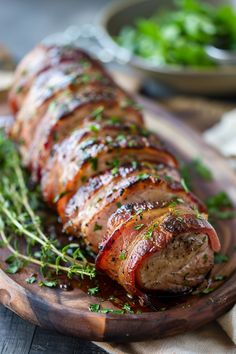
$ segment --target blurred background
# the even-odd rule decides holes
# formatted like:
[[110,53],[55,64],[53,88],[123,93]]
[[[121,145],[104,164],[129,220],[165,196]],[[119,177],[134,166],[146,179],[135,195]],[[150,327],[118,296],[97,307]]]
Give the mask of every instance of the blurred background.
[[0,42],[6,46],[14,56],[15,58],[19,59],[33,47],[37,43],[50,34],[57,32],[63,31],[70,25],[79,25],[92,22],[98,13],[106,5],[116,0],[28,0],[0,0]]

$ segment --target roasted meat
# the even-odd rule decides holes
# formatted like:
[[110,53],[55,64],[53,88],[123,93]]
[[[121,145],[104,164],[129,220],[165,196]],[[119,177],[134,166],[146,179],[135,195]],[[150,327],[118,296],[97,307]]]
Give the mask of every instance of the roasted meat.
[[[195,208],[191,208],[184,203],[180,203],[174,204],[169,202],[167,203],[158,203],[140,204],[132,205],[130,216],[120,220],[112,234],[104,240],[100,247],[97,263],[98,268],[105,270],[111,277],[119,282],[125,287],[127,291],[137,295],[144,291],[153,291],[155,290],[173,292],[186,291],[202,282],[205,276],[213,266],[213,252],[219,248],[219,244],[217,236],[213,228],[202,215],[197,218]],[[119,213],[123,214],[120,209]]]
[[18,143],[24,164],[31,170],[33,179],[40,182],[44,200],[58,212],[65,232],[77,236],[83,235],[85,241],[97,255],[96,266],[122,285],[129,293],[141,296],[147,292],[181,292],[191,290],[202,282],[213,266],[214,251],[219,251],[220,245],[216,232],[207,220],[206,208],[192,193],[187,191],[180,177],[177,160],[163,142],[154,134],[145,129],[140,109],[131,97],[122,89],[117,86],[111,77],[98,62],[76,47],[48,46],[41,44],[23,59],[16,71],[14,83],[9,98],[11,108],[15,115],[15,121],[8,134]]

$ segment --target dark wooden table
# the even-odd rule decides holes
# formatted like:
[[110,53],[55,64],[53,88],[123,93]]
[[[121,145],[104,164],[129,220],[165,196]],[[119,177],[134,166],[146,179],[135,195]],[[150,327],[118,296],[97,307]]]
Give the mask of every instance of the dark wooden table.
[[64,336],[55,331],[45,330],[23,320],[7,309],[0,305],[0,354],[37,354],[41,353],[45,354],[49,354],[53,353],[58,354],[76,353],[81,354],[101,354],[106,352],[104,351],[94,344],[74,337]]

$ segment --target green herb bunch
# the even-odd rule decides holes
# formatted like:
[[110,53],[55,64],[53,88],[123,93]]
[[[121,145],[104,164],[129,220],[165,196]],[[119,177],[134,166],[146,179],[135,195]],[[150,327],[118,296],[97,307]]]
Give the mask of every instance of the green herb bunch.
[[71,243],[61,248],[58,241],[45,234],[42,227],[42,219],[39,212],[42,207],[39,190],[36,188],[30,188],[29,182],[29,178],[22,167],[18,153],[13,143],[5,137],[4,132],[0,130],[0,226],[1,246],[8,248],[12,255],[6,260],[9,264],[6,272],[15,273],[27,264],[32,263],[39,266],[44,277],[65,273],[70,279],[74,276],[87,277],[91,278],[95,277],[95,268],[94,264],[89,262],[85,256],[77,243]]
[[205,47],[210,44],[224,49],[235,50],[236,44],[236,13],[232,6],[224,4],[220,6],[213,6],[203,1],[191,0],[177,0],[173,1],[176,6],[169,9],[160,9],[158,13],[149,18],[139,18],[133,26],[125,26],[120,32],[116,39],[119,44],[135,54],[148,60],[154,64],[159,66],[168,64],[175,65],[198,67],[203,67],[214,66],[215,64],[207,55],[205,51]]

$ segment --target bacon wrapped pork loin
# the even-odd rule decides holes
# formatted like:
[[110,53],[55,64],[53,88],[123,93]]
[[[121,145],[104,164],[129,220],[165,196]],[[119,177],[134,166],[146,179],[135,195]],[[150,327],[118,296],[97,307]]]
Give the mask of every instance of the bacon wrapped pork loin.
[[151,291],[183,292],[191,289],[200,284],[212,268],[214,251],[219,251],[220,245],[216,232],[207,220],[207,214],[204,206],[191,192],[187,192],[181,184],[177,160],[159,138],[145,129],[142,115],[138,106],[126,92],[115,84],[113,80],[100,64],[83,51],[75,47],[47,46],[41,44],[25,57],[17,68],[14,83],[9,96],[9,103],[15,115],[15,121],[9,133],[12,138],[18,143],[24,164],[31,170],[34,181],[40,181],[44,200],[57,210],[63,223],[65,232],[78,236],[83,235],[85,241],[97,255],[96,265],[98,269],[105,272],[123,286],[129,293],[138,295]]

